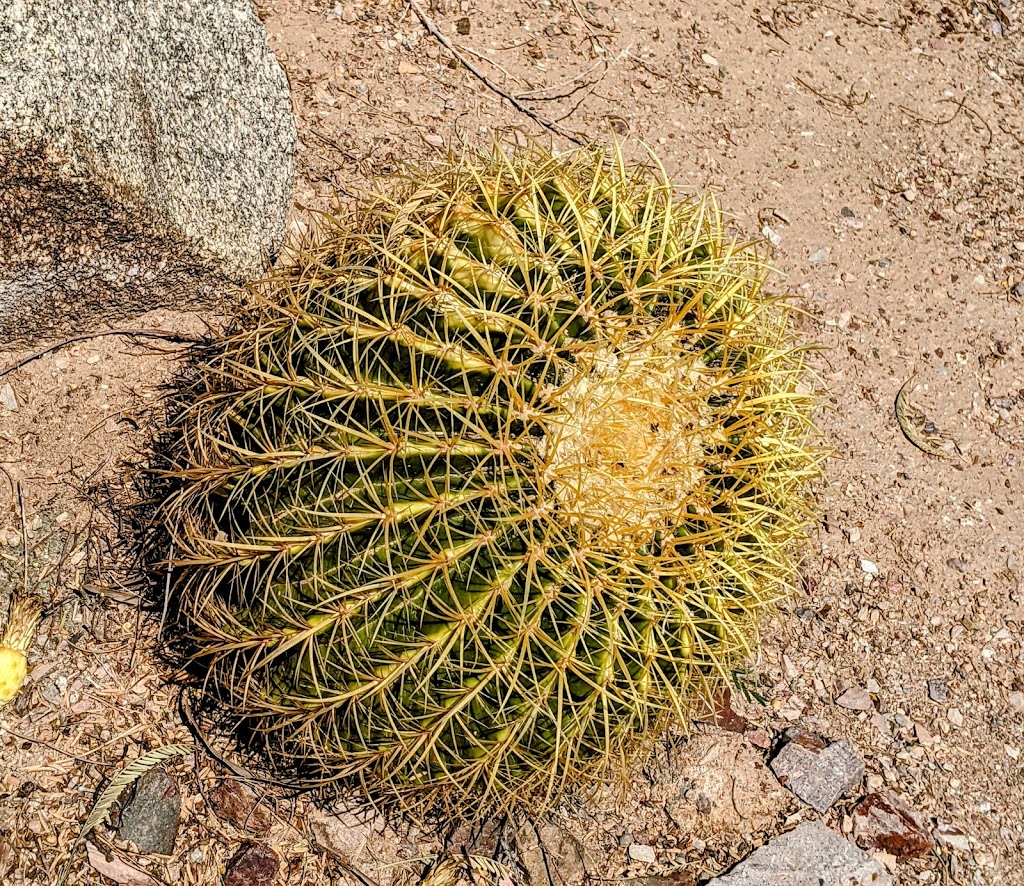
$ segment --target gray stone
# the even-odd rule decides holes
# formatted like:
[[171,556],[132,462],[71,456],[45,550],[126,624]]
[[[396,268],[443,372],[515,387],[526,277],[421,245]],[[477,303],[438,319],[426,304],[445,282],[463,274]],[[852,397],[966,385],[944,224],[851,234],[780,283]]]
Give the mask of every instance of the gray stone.
[[863,779],[865,768],[863,759],[844,741],[835,742],[823,748],[812,747],[802,741],[789,741],[779,752],[769,765],[781,783],[802,800],[820,813],[824,813],[850,790],[860,785]]
[[295,128],[286,78],[267,45],[263,28],[249,0],[9,0],[0,4],[0,340],[27,340],[149,309],[222,295],[227,284],[262,272],[280,247],[291,198]]
[[131,796],[120,811],[117,829],[120,837],[133,842],[142,854],[172,855],[180,819],[181,799],[180,788],[176,777],[161,766],[148,771],[136,782]]
[[893,881],[880,864],[866,853],[830,830],[819,822],[803,822],[793,830],[776,837],[756,851],[727,874],[709,881],[708,886],[891,886]]

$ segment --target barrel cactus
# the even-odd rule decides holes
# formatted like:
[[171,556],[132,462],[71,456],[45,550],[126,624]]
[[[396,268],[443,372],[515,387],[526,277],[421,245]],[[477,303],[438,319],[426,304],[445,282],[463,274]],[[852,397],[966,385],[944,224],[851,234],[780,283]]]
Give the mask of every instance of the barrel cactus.
[[793,573],[792,553],[812,514],[806,485],[819,469],[801,352],[788,338],[785,304],[761,291],[766,269],[759,251],[729,238],[714,199],[679,200],[657,161],[637,166],[595,149],[559,156],[536,147],[457,157],[385,182],[353,209],[322,218],[286,264],[254,287],[254,306],[200,367],[175,431],[171,491],[159,513],[167,531],[173,606],[210,696],[292,772],[357,787],[373,800],[480,812],[483,807],[552,801],[568,785],[627,755],[707,699],[755,646],[758,612],[787,592]]

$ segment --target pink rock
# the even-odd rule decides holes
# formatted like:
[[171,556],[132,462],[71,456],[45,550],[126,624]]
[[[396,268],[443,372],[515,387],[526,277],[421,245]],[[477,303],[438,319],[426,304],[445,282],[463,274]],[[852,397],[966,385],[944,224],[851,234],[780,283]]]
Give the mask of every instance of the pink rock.
[[898,797],[888,792],[868,794],[853,810],[853,824],[855,841],[862,849],[880,849],[900,859],[908,859],[924,854],[934,848],[934,840],[928,832],[922,816]]
[[745,733],[745,737],[752,746],[765,750],[771,748],[771,736],[767,731],[761,728],[756,728]]

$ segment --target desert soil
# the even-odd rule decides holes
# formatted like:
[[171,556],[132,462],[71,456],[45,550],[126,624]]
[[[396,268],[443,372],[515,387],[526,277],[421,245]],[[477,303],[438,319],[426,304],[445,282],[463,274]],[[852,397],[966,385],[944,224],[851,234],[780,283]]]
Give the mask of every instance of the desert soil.
[[[798,723],[851,742],[867,763],[866,790],[893,789],[932,821],[953,824],[969,836],[970,852],[944,848],[893,868],[897,883],[1024,884],[1024,508],[1024,48],[1021,5],[950,0],[664,2],[583,0],[446,1],[424,11],[491,87],[460,65],[405,4],[266,1],[259,4],[272,47],[289,75],[301,139],[295,220],[365,186],[370,175],[462,145],[487,146],[493,138],[619,139],[634,158],[651,144],[683,191],[715,189],[741,237],[772,239],[777,273],[771,287],[796,297],[800,339],[820,346],[811,359],[829,392],[820,423],[836,454],[819,494],[824,518],[803,559],[801,591],[763,627],[764,652],[750,667],[765,702],[736,703],[749,722],[746,735],[705,726],[632,775],[626,797],[612,790],[598,803],[564,811],[537,829],[549,852],[546,870],[533,832],[517,834],[523,869],[537,882],[665,874],[684,884],[721,871],[782,828],[814,815],[773,782],[757,737]],[[53,605],[33,649],[27,688],[0,716],[0,881],[13,884],[53,882],[104,778],[151,748],[189,739],[156,649],[157,622],[138,608],[138,577],[116,569],[119,527],[102,505],[103,491],[123,489],[155,396],[178,365],[174,345],[108,337],[66,346],[0,379],[0,463],[23,490],[23,509],[0,477],[0,603],[20,581],[27,546],[31,584]],[[414,882],[439,843],[416,830],[347,818],[332,828],[309,800],[270,793],[270,841],[283,859],[280,883],[355,882],[337,863],[347,859],[378,884]],[[215,813],[209,797],[225,770],[203,752],[168,762],[182,783],[183,817],[173,857],[139,858],[103,825],[75,853],[69,884],[98,883],[103,864],[123,883],[139,876],[102,859],[107,850],[164,883],[217,883],[248,834]],[[892,407],[898,390],[916,372],[912,406],[950,440],[943,456],[925,454],[902,434]],[[217,319],[168,309],[112,324],[194,331]],[[508,860],[514,844],[489,828],[469,847]],[[869,692],[871,710],[848,710],[834,700],[851,687]],[[848,833],[851,798],[826,815],[828,825]],[[653,846],[655,862],[630,860],[630,845]],[[516,97],[534,116],[515,110],[492,86]],[[0,351],[0,368],[24,355]]]

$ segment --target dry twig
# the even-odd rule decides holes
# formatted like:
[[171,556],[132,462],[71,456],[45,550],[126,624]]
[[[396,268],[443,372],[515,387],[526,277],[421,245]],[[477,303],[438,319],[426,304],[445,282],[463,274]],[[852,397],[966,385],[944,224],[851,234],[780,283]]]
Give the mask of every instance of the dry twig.
[[112,335],[134,337],[160,338],[171,341],[192,344],[200,343],[200,339],[172,331],[160,329],[117,329],[113,330],[101,330],[79,334],[48,345],[32,353],[0,371],[1,378],[46,355],[76,342]]
[[584,141],[561,125],[538,114],[492,81],[481,71],[470,63],[460,51],[440,30],[416,0],[409,0],[410,6],[424,27],[456,60],[489,89],[505,99],[516,109],[553,133],[578,145],[583,145]]

